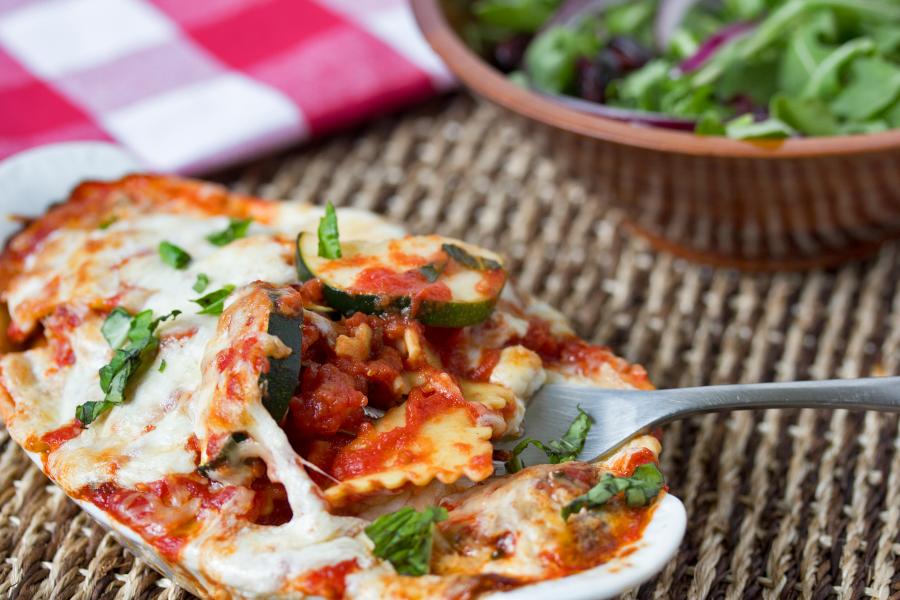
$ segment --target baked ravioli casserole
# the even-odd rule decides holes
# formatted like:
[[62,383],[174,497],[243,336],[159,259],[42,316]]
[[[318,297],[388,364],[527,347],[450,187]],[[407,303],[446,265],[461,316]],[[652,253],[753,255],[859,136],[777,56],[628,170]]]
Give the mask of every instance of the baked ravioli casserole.
[[[611,455],[590,463],[576,460],[592,420],[582,412],[556,440],[523,440],[512,450],[495,450],[494,443],[520,437],[528,399],[547,381],[572,381],[617,388],[650,388],[644,370],[576,337],[557,312],[513,291],[500,256],[464,242],[435,235],[414,236],[368,212],[237,196],[216,185],[161,176],[134,175],[115,182],[87,182],[9,241],[0,259],[0,284],[7,322],[0,372],[0,406],[8,431],[57,485],[161,571],[202,598],[472,598],[586,570],[621,555],[640,536],[666,486],[656,466],[661,444],[651,435],[638,436]],[[519,453],[530,444],[546,452],[546,464],[523,465]]]

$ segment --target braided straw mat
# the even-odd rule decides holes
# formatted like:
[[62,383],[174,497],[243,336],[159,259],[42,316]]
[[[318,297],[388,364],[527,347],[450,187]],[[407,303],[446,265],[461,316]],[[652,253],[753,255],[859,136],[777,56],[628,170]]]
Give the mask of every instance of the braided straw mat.
[[[419,232],[434,231],[488,245],[507,254],[521,286],[564,310],[584,336],[608,344],[630,360],[643,363],[659,387],[900,373],[900,244],[888,244],[872,260],[833,271],[752,275],[701,267],[650,250],[642,240],[626,237],[619,226],[622,216],[605,209],[538,153],[526,124],[489,105],[459,94],[333,138],[220,175],[220,179],[241,192],[361,207],[383,213]],[[680,553],[657,578],[625,596],[629,598],[900,598],[900,435],[897,416],[872,413],[773,410],[710,415],[666,427],[662,463],[673,493],[685,501],[690,525]],[[127,553],[104,531],[54,488],[4,433],[0,434],[0,598],[183,599],[189,596]]]

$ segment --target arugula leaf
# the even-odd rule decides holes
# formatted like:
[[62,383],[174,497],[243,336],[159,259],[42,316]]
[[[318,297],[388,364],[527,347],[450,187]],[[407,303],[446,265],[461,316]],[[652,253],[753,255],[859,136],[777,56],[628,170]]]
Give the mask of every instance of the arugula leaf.
[[665,485],[664,477],[655,464],[651,463],[646,463],[637,467],[631,477],[618,477],[606,472],[599,482],[586,493],[574,499],[561,510],[562,520],[567,520],[570,515],[578,512],[585,508],[592,510],[600,508],[619,493],[624,493],[627,505],[631,507],[647,506],[658,495]]
[[[118,313],[115,309],[111,314],[118,314],[110,323],[109,316],[100,329],[111,345],[116,342],[113,356],[110,362],[99,370],[100,386],[105,395],[103,401],[89,401],[76,407],[76,418],[87,426],[112,407],[125,401],[126,389],[133,376],[152,361],[158,349],[159,338],[154,335],[159,323],[177,316],[181,312],[176,310],[166,315],[154,319],[152,310],[145,310],[129,318],[127,333],[122,336],[122,313],[129,314],[123,310]],[[124,343],[124,347],[117,347]]]
[[890,127],[900,127],[900,98],[898,98],[891,107],[886,110],[884,116],[888,123]]
[[319,245],[318,246],[318,256],[323,258],[334,259],[342,257],[339,236],[337,217],[333,204],[329,201],[326,205],[324,215],[320,220],[317,232]]
[[441,248],[452,259],[470,270],[485,271],[501,269],[502,265],[497,261],[487,258],[474,256],[463,248],[457,245],[444,243]]
[[109,314],[101,327],[101,332],[111,348],[115,349],[120,347],[126,338],[132,321],[132,315],[125,309],[121,307],[115,307]]
[[446,509],[434,506],[425,508],[421,513],[410,507],[403,508],[393,513],[381,516],[365,529],[366,534],[375,545],[374,554],[379,557],[388,560],[401,575],[420,576],[429,573],[435,524],[449,518]]
[[529,445],[537,447],[546,454],[551,464],[556,464],[575,460],[583,448],[585,441],[594,421],[585,411],[578,407],[578,414],[575,418],[562,438],[558,440],[552,440],[546,444],[531,438],[522,439],[513,449],[512,456],[505,464],[507,473],[515,473],[524,467],[520,455]]
[[198,293],[202,293],[207,287],[209,283],[209,277],[204,273],[198,273],[196,280],[192,287],[193,290]]
[[837,22],[832,11],[822,11],[813,15],[809,19],[790,34],[785,48],[780,57],[777,80],[780,90],[790,95],[799,95],[816,70],[834,50],[833,45],[825,43],[825,40],[833,40],[837,34]]
[[162,241],[159,245],[158,250],[163,262],[179,270],[186,268],[191,260],[191,255],[178,246],[167,241]]
[[857,122],[867,120],[893,104],[900,94],[900,67],[877,57],[856,59],[850,67],[851,75],[849,83],[833,101],[831,107],[835,114]]
[[778,119],[794,129],[808,135],[836,135],[839,131],[838,124],[825,103],[817,98],[797,98],[788,96],[784,94],[778,94],[773,97],[769,107],[770,113],[774,118]]
[[485,23],[506,28],[513,31],[529,33],[537,30],[554,12],[561,3],[561,0],[477,0],[472,7],[472,11],[479,20]]
[[201,309],[197,314],[219,315],[223,312],[225,299],[236,289],[234,285],[228,284],[217,290],[191,301],[199,305]]
[[777,119],[773,118],[769,118],[763,121],[756,122],[751,114],[746,114],[732,120],[726,124],[726,134],[729,138],[742,140],[763,139],[774,139],[790,137],[794,132],[788,125]]
[[699,135],[704,135],[721,136],[725,135],[725,127],[721,119],[713,114],[705,114],[699,119],[695,128],[695,133]]
[[564,93],[573,89],[576,77],[576,63],[579,57],[594,55],[599,49],[599,39],[594,32],[577,30],[566,27],[555,26],[539,34],[529,45],[524,57],[525,71],[531,84],[538,89],[555,93]]
[[211,243],[217,246],[224,246],[234,241],[245,237],[250,224],[252,223],[252,219],[237,219],[231,218],[228,225],[224,230],[206,236],[206,239]]
[[841,87],[839,76],[842,69],[853,60],[860,56],[872,53],[875,48],[874,42],[868,38],[856,38],[845,43],[834,51],[819,64],[810,76],[802,90],[802,97],[818,97],[822,98],[831,97],[838,93]]
[[[657,0],[631,0],[609,8],[603,15],[602,26],[607,33],[613,35],[625,35],[641,37],[640,32],[650,29],[646,27],[651,23],[656,12]],[[646,43],[648,39],[640,39],[641,43]]]

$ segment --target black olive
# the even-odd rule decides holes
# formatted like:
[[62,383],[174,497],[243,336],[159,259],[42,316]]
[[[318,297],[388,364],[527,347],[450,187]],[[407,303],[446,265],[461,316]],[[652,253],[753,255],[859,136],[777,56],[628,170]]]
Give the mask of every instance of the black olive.
[[520,67],[524,57],[525,52],[532,38],[530,34],[520,34],[503,41],[497,43],[494,48],[493,53],[494,64],[501,70],[505,72],[510,72],[516,70]]
[[586,100],[601,103],[605,100],[605,92],[609,83],[623,75],[623,70],[621,62],[617,54],[604,47],[593,60],[586,58],[579,59],[576,65],[578,95]]
[[608,43],[607,48],[615,53],[618,57],[622,66],[622,70],[626,73],[641,68],[652,59],[652,55],[650,51],[633,38],[625,36],[614,36]]

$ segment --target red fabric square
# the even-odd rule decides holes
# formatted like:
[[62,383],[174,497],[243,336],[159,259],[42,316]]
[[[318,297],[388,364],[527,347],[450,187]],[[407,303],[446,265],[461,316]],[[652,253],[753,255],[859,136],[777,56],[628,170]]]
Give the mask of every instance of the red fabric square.
[[2,78],[5,84],[0,95],[0,156],[5,156],[29,147],[49,142],[76,139],[109,139],[108,135],[99,128],[88,115],[43,82],[29,75],[14,59],[0,52],[0,65],[3,69]]
[[318,35],[334,27],[340,27],[343,22],[340,17],[307,0],[267,0],[249,4],[246,9],[234,12],[219,20],[194,27],[187,25],[185,32],[211,53],[225,63],[237,69],[243,69],[290,49],[303,39]]
[[374,36],[350,23],[344,22],[340,27],[333,27],[310,36],[285,52],[250,67],[245,71],[251,76],[280,90],[288,96],[301,108],[313,134],[319,134],[340,127],[356,123],[365,118],[432,96],[436,90],[427,74]]

